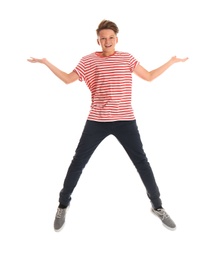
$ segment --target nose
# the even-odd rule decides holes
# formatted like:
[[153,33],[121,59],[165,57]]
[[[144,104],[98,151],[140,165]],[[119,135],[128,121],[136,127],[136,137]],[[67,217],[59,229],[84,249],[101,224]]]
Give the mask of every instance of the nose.
[[108,40],[110,39],[106,39],[105,42],[106,45],[108,45],[110,41]]

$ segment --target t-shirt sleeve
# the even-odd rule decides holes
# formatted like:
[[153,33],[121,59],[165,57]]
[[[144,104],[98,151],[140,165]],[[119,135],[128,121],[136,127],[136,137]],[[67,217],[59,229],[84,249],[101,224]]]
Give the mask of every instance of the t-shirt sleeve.
[[82,58],[77,65],[73,71],[74,71],[78,74],[79,78],[79,81],[84,81],[85,79],[85,66],[83,58]]
[[135,68],[139,63],[140,62],[136,59],[135,59],[133,55],[129,54],[129,64],[130,70],[132,73]]

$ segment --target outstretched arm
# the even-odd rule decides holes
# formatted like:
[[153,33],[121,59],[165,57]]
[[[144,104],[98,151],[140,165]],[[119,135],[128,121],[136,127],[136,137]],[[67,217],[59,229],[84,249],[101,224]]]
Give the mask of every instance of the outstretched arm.
[[46,58],[39,59],[31,57],[32,58],[26,60],[32,63],[41,63],[45,65],[60,79],[65,83],[68,84],[73,82],[79,79],[79,78],[78,74],[74,71],[68,74],[68,73],[62,71],[49,62]]
[[173,56],[170,60],[161,66],[156,69],[152,70],[153,71],[148,71],[139,64],[138,64],[134,70],[134,73],[141,78],[147,81],[151,81],[158,77],[159,76],[164,72],[172,65],[175,63],[180,62],[184,62],[189,58],[183,58],[185,59],[178,58],[175,56]]

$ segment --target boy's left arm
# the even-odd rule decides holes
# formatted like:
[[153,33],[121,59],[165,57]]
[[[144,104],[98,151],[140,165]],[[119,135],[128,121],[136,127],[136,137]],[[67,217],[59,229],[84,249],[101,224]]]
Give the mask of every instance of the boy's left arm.
[[172,65],[175,63],[180,62],[184,62],[189,58],[184,58],[182,59],[175,56],[173,56],[170,60],[161,66],[156,69],[152,70],[153,71],[148,71],[143,67],[139,64],[136,66],[133,72],[138,76],[144,80],[148,81],[152,81],[153,80],[159,76],[164,72]]

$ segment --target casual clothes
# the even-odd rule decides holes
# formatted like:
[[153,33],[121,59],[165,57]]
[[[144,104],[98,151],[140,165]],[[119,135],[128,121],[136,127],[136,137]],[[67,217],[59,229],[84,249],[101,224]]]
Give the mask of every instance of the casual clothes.
[[79,143],[74,157],[70,166],[66,177],[64,182],[64,186],[60,193],[60,198],[59,203],[65,206],[68,206],[71,199],[71,195],[76,185],[85,166],[89,160],[91,156],[100,143],[109,135],[114,135],[123,147],[132,161],[138,172],[146,188],[148,197],[150,198],[152,205],[155,209],[161,207],[160,193],[156,184],[152,170],[148,161],[142,145],[137,125],[135,120],[131,121],[100,122],[92,121],[87,120]]
[[138,62],[133,56],[125,52],[116,52],[112,55],[107,57],[101,57],[94,53],[86,56],[81,59],[75,70],[79,77],[80,81],[85,81],[91,92],[91,101],[92,99],[91,110],[87,120],[103,122],[109,122],[123,120],[134,120],[135,118],[131,104],[132,84],[132,73]]
[[116,52],[112,55],[107,57],[101,57],[95,53],[86,56],[81,59],[75,70],[78,75],[80,81],[85,81],[91,92],[92,100],[91,109],[73,159],[69,167],[62,190],[60,192],[59,202],[62,207],[67,207],[70,202],[72,193],[77,184],[83,170],[95,150],[102,141],[109,135],[114,135],[124,148],[137,170],[146,189],[149,198],[154,209],[160,208],[162,205],[160,197],[160,193],[155,180],[151,167],[145,154],[131,104],[132,82],[132,73],[138,62],[131,54],[124,52]]

